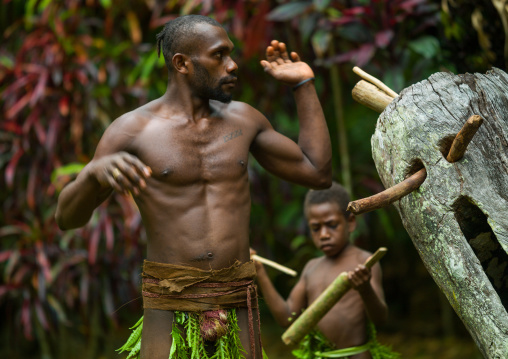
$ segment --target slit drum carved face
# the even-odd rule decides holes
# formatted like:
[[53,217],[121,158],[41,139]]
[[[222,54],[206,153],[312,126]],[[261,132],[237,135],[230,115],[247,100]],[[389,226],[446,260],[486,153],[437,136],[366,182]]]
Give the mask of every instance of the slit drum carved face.
[[[391,187],[404,180],[416,165],[424,165],[428,174],[420,188],[395,203],[404,225],[429,272],[469,331],[484,356],[490,358],[503,358],[508,356],[508,143],[508,74],[498,69],[494,69],[485,74],[454,75],[450,73],[436,73],[427,79],[405,89],[388,105],[379,118],[371,141],[374,161],[385,188]],[[481,115],[483,123],[470,142],[462,158],[450,164],[446,156],[456,135],[472,115]]]

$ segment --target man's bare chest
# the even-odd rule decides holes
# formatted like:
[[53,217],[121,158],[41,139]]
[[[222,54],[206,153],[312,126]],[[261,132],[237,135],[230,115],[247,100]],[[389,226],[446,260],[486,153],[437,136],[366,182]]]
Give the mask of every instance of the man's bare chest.
[[134,152],[140,159],[152,169],[152,176],[156,179],[174,184],[184,185],[202,181],[207,182],[212,182],[232,180],[245,176],[247,172],[249,149],[253,136],[253,132],[234,124],[203,127],[192,126],[184,127],[155,127],[142,132],[135,140]]

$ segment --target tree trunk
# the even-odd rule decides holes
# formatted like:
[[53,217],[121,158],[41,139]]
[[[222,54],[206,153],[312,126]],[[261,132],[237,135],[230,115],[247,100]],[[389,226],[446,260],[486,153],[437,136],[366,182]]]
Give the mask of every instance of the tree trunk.
[[[395,203],[404,225],[429,272],[469,331],[485,358],[508,358],[508,114],[508,74],[498,69],[494,69],[486,74],[474,74],[454,75],[450,73],[436,73],[429,78],[405,89],[380,115],[372,141],[373,157],[382,182],[386,188],[394,186],[425,166],[427,177],[419,189]],[[480,115],[484,120],[461,159],[452,164],[446,158],[454,138],[471,115]]]

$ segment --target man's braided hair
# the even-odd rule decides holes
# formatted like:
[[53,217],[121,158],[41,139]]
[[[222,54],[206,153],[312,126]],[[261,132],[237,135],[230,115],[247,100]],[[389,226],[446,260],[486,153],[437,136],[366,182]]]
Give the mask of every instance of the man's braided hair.
[[309,206],[316,204],[329,203],[336,203],[346,219],[348,218],[350,214],[347,210],[348,203],[350,202],[350,197],[348,193],[344,187],[337,183],[333,182],[331,187],[327,189],[321,190],[309,190],[306,195],[304,203],[304,212],[307,217]]
[[163,54],[167,68],[171,72],[173,68],[172,61],[174,54],[179,53],[191,54],[195,43],[193,40],[199,34],[196,30],[196,24],[205,23],[214,26],[222,27],[222,25],[215,20],[205,16],[197,15],[186,15],[177,18],[166,23],[161,31],[156,36],[156,40],[158,55],[159,57],[162,49]]

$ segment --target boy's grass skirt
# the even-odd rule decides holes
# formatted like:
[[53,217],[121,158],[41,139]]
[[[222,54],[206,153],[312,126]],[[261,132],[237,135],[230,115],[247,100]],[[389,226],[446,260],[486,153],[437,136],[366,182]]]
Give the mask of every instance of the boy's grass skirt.
[[346,359],[354,355],[369,351],[373,359],[400,359],[400,354],[392,351],[390,347],[380,344],[376,338],[376,331],[374,325],[370,322],[368,322],[368,333],[369,341],[364,345],[340,349],[335,349],[335,346],[320,332],[317,329],[306,335],[300,343],[299,348],[292,352],[295,357],[300,359],[335,358],[344,358]]
[[[233,266],[219,270],[204,270],[197,268],[145,261],[143,268],[143,284],[142,291],[144,308],[174,311],[174,319],[171,332],[172,343],[169,359],[216,359],[237,359],[245,357],[245,351],[239,338],[236,308],[245,306],[248,310],[251,354],[255,357],[254,321],[252,308],[257,308],[257,292],[253,282],[255,275],[255,267],[252,261],[243,264],[236,262]],[[125,345],[119,349],[120,352],[129,351],[128,359],[139,358],[143,321],[143,317],[132,328],[133,332]],[[261,348],[260,333],[258,339]],[[259,328],[259,311],[258,313],[258,330]]]

